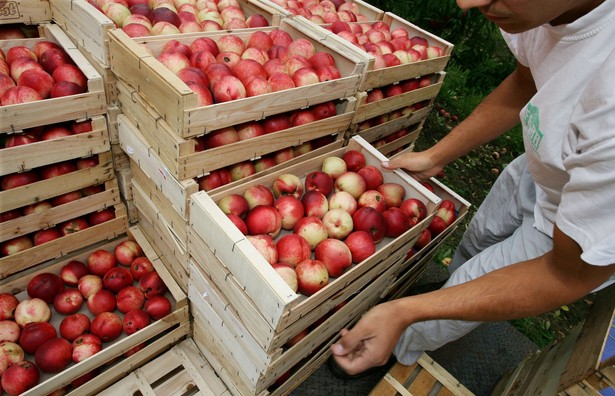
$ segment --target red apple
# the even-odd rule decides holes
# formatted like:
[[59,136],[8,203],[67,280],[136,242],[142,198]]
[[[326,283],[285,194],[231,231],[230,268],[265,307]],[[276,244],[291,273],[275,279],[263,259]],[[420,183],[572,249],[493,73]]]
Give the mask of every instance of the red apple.
[[311,190],[313,191],[308,191],[301,197],[301,201],[304,207],[305,216],[313,216],[321,219],[325,214],[329,210],[327,197],[324,194],[317,190]]
[[313,171],[308,174],[305,179],[305,190],[308,191],[316,190],[327,196],[333,191],[334,184],[333,179],[330,175],[322,171]]
[[399,207],[410,219],[415,219],[415,224],[421,221],[425,218],[427,214],[427,210],[426,206],[422,201],[417,198],[409,198],[404,200]]
[[357,199],[357,203],[359,208],[366,207],[370,207],[376,210],[382,214],[387,208],[384,197],[381,193],[376,190],[367,190]]
[[230,75],[224,76],[214,83],[213,91],[213,95],[214,99],[217,103],[227,102],[233,100],[245,98],[247,97],[247,93],[245,87],[241,81],[237,77]]
[[83,334],[72,341],[72,347],[73,349],[71,359],[72,357],[73,362],[78,363],[94,355],[99,352],[103,349],[102,340],[97,336],[93,334]]
[[19,303],[19,300],[13,294],[9,293],[0,293],[0,320],[6,320],[14,318],[14,313],[15,309]]
[[107,209],[105,209],[95,212],[88,214],[88,222],[90,226],[94,226],[105,222],[111,220],[115,218],[115,211],[112,207]]
[[269,264],[273,264],[278,262],[278,255],[274,240],[271,236],[264,234],[259,235],[249,235],[245,237],[256,249],[261,255]]
[[125,334],[130,335],[148,326],[151,322],[150,316],[143,310],[139,309],[135,309],[128,312],[124,315],[122,323],[123,323],[123,330]]
[[86,315],[82,313],[75,313],[62,319],[62,320],[59,326],[59,329],[61,337],[72,343],[76,339],[89,331],[91,323],[90,318]]
[[432,237],[431,232],[427,227],[426,229],[422,230],[421,233],[413,246],[413,249],[418,250],[422,249],[423,248],[430,242]]
[[91,324],[91,333],[100,338],[104,342],[109,342],[115,340],[121,335],[123,327],[121,318],[116,314],[112,312],[102,312],[95,316]]
[[57,332],[54,326],[48,322],[34,322],[28,324],[22,328],[21,334],[19,340],[19,344],[27,354],[34,355],[40,346],[50,339],[57,338]]
[[252,161],[248,160],[231,165],[229,169],[232,181],[237,181],[252,175],[256,173],[255,165]]
[[101,289],[88,297],[86,305],[88,309],[92,314],[96,315],[103,312],[113,312],[116,307],[116,298],[114,294],[110,291],[105,289]]
[[302,236],[295,234],[286,234],[276,242],[276,247],[278,254],[278,262],[290,265],[294,268],[298,263],[311,257],[311,249],[308,242]]
[[55,82],[53,77],[48,73],[41,69],[35,68],[31,68],[22,72],[19,76],[17,80],[17,85],[29,87],[37,91],[41,97],[44,99],[49,97],[53,86]]
[[255,235],[266,234],[275,238],[281,231],[281,223],[282,219],[280,213],[272,206],[260,205],[253,208],[247,213],[245,220],[249,235]]
[[39,371],[35,364],[29,361],[23,360],[7,368],[2,376],[1,383],[4,392],[10,395],[18,395],[24,393],[38,384],[40,376]]
[[239,230],[243,235],[248,235],[248,229],[246,224],[244,220],[240,217],[236,215],[230,214],[226,215],[231,221]]
[[83,276],[89,274],[89,271],[86,265],[82,262],[76,260],[72,260],[62,267],[60,271],[60,277],[66,285],[72,286],[76,286],[78,284],[78,280]]
[[144,305],[144,309],[150,317],[154,320],[159,320],[170,314],[172,311],[172,305],[169,299],[162,295],[153,296],[148,298]]
[[228,215],[230,214],[235,215],[241,218],[244,218],[250,209],[248,202],[244,196],[239,194],[230,194],[225,196],[218,201],[218,206],[224,213]]
[[83,296],[79,290],[75,288],[68,288],[58,293],[55,297],[53,301],[53,305],[55,310],[59,313],[65,315],[71,315],[77,313],[80,309],[82,305],[84,300]]
[[83,230],[89,228],[89,225],[87,221],[84,217],[80,217],[61,223],[59,226],[59,231],[62,236],[64,236],[78,232]]
[[234,127],[226,127],[212,132],[207,134],[203,137],[204,148],[209,149],[226,145],[234,143],[239,141],[239,135]]
[[64,283],[58,275],[49,272],[45,272],[36,275],[27,283],[27,293],[30,298],[39,298],[49,304],[51,304],[54,300],[55,296],[65,288]]
[[56,163],[42,167],[40,173],[42,179],[48,179],[66,174],[73,172],[77,170],[76,162],[70,160]]
[[176,12],[168,8],[164,7],[156,7],[149,13],[148,17],[154,26],[157,22],[167,22],[175,26],[175,27],[179,27],[181,23],[179,17]]
[[63,338],[54,338],[47,341],[39,347],[35,354],[35,362],[41,371],[48,373],[58,373],[68,366],[72,359],[72,344]]
[[370,207],[363,207],[358,209],[352,217],[353,218],[354,228],[357,231],[367,231],[373,239],[376,244],[384,238],[386,231],[386,222],[382,213]]
[[317,244],[315,251],[315,259],[324,262],[330,277],[338,277],[342,275],[344,271],[352,265],[352,255],[350,250],[345,243],[338,239],[329,238]]
[[278,198],[282,196],[291,195],[297,198],[301,198],[303,194],[304,189],[303,184],[299,177],[293,174],[289,173],[285,173],[276,177],[272,185],[272,190],[275,198]]
[[382,173],[379,168],[371,165],[366,165],[361,168],[356,172],[366,181],[366,190],[376,190],[379,186],[383,184],[384,178]]
[[291,127],[290,116],[286,113],[281,113],[279,114],[272,115],[268,117],[261,121],[265,134],[273,133],[278,131],[287,129]]
[[53,80],[57,83],[63,81],[67,81],[72,82],[76,84],[81,88],[82,92],[86,92],[88,87],[87,84],[87,78],[83,72],[76,65],[72,64],[64,64],[55,68],[52,74]]
[[145,295],[143,291],[138,287],[130,285],[120,290],[117,294],[116,302],[117,308],[120,312],[125,313],[131,310],[137,309],[141,309],[145,302]]
[[279,197],[275,202],[274,206],[280,214],[282,219],[281,224],[282,229],[287,230],[292,230],[297,221],[305,215],[304,207],[300,200],[296,197],[292,195],[288,195]]
[[21,332],[21,328],[19,326],[15,321],[11,320],[0,320],[0,342],[4,341],[13,342],[18,342],[20,337]]
[[55,83],[50,93],[50,98],[55,98],[68,96],[75,95],[86,92],[83,88],[82,88],[76,83],[69,81],[60,81]]
[[348,150],[342,155],[342,159],[345,161],[346,165],[348,171],[357,172],[366,165],[366,160],[365,155],[361,152],[357,150]]
[[400,207],[404,200],[406,195],[406,191],[404,187],[398,183],[390,182],[388,183],[384,183],[378,186],[377,190],[381,193],[385,200],[387,207]]
[[118,263],[124,266],[130,266],[134,259],[144,254],[141,247],[134,241],[130,240],[126,240],[121,242],[115,247],[114,252],[115,257]]
[[310,296],[314,294],[326,286],[329,281],[329,277],[326,265],[322,261],[310,259],[306,259],[298,264],[295,268],[295,271],[297,275],[298,287],[298,291],[303,294]]
[[[52,206],[58,206],[67,203],[75,201],[83,197],[83,193],[82,192],[78,190],[79,191],[74,191],[57,196],[51,199],[50,203],[51,201]],[[92,223],[89,220],[88,223]]]
[[122,289],[129,286],[133,284],[133,277],[130,270],[125,267],[113,267],[108,270],[103,277],[103,287],[108,290],[114,293],[118,293]]
[[9,174],[2,177],[0,183],[2,190],[8,190],[14,188],[20,187],[38,181],[39,179],[38,173],[34,171],[24,171],[26,172],[15,173]]
[[253,138],[264,135],[265,133],[263,126],[258,122],[248,122],[235,126],[239,139],[240,140],[245,140]]
[[57,228],[47,228],[49,229],[40,230],[34,233],[32,239],[35,247],[37,246],[54,240],[62,236],[60,232]]
[[433,217],[428,227],[428,228],[431,233],[432,237],[434,237],[438,235],[444,231],[448,226],[443,218],[439,216],[433,216]]
[[275,199],[272,192],[264,185],[260,184],[248,187],[244,192],[243,195],[249,203],[250,210],[259,205],[264,205],[273,206]]
[[369,233],[365,231],[354,231],[348,236],[344,242],[349,248],[351,252],[352,256],[352,262],[356,264],[361,262],[371,256],[376,251],[376,247],[375,243],[373,239]]
[[157,272],[154,271],[143,274],[139,281],[139,286],[144,293],[146,298],[150,298],[156,295],[163,295],[167,292],[167,287],[163,280]]
[[403,210],[399,208],[394,207],[390,207],[383,213],[386,223],[386,236],[389,237],[395,238],[399,236],[411,228],[414,224]]
[[102,278],[108,270],[116,266],[117,266],[117,261],[116,256],[112,253],[108,251],[100,249],[89,254],[87,258],[87,265],[89,270],[91,274],[96,275]]
[[333,102],[329,101],[315,105],[310,107],[310,110],[313,114],[317,120],[321,120],[327,118],[337,115],[337,108]]
[[151,261],[145,256],[141,256],[136,258],[131,264],[130,268],[132,276],[133,276],[134,280],[138,281],[144,273],[155,271],[155,269]]

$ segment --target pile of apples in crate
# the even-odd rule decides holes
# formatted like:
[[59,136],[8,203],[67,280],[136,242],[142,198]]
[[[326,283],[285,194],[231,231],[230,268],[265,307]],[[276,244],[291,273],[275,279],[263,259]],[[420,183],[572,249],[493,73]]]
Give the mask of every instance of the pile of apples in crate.
[[391,30],[389,25],[383,21],[378,21],[371,23],[350,24],[342,21],[337,21],[330,24],[329,30],[375,57],[374,69],[378,69],[440,57],[444,55],[444,49],[436,45],[430,45],[426,38],[418,35],[410,37],[408,31],[403,27],[398,27]]
[[87,78],[62,47],[53,42],[45,40],[37,42],[32,48],[21,45],[17,45],[10,48],[5,52],[0,48],[0,105],[4,106],[72,95],[83,93],[87,91]]
[[130,37],[137,37],[208,31],[228,30],[263,27],[269,26],[269,21],[261,14],[256,13],[246,17],[237,0],[202,0],[190,2],[176,0],[163,2],[133,0],[121,1],[89,0],[88,2],[100,10]]
[[340,157],[332,156],[324,158],[320,170],[309,173],[303,181],[296,175],[289,173],[279,175],[273,182],[271,189],[259,184],[247,188],[242,194],[234,193],[222,197],[218,202],[219,207],[284,279],[293,291],[309,296],[326,286],[332,278],[340,277],[353,264],[360,263],[375,252],[378,244],[387,237],[396,238],[424,219],[427,213],[426,205],[418,199],[405,197],[406,192],[403,186],[397,183],[385,183],[381,170],[377,166],[367,165],[364,154],[356,150],[349,150]]
[[282,7],[290,12],[294,15],[302,16],[314,23],[321,24],[333,23],[337,21],[350,22],[366,21],[367,17],[363,14],[356,3],[352,2],[347,2],[343,0],[272,0],[272,2]]
[[183,44],[176,40],[170,40],[156,57],[164,65],[186,83],[197,95],[201,106],[230,101],[264,94],[336,79],[341,77],[333,56],[325,51],[317,51],[311,41],[303,38],[293,39],[290,34],[279,28],[269,32],[259,31],[253,32],[245,42],[238,36],[234,34],[223,35],[216,41],[207,37],[201,37],[194,40],[189,44]]
[[[172,309],[172,303],[165,295],[167,287],[137,243],[128,239],[117,244],[113,251],[101,249],[94,251],[87,256],[87,263],[74,260],[64,265],[58,273],[42,272],[34,276],[27,284],[27,296],[0,293],[0,360],[1,390],[10,395],[18,395],[37,385],[44,374],[56,374],[67,368],[72,363],[78,363],[99,352],[109,343],[119,338],[122,334],[130,335],[169,314]],[[77,387],[95,376],[97,372],[93,371],[72,382],[71,387]],[[141,344],[126,352],[126,357],[146,346]]]

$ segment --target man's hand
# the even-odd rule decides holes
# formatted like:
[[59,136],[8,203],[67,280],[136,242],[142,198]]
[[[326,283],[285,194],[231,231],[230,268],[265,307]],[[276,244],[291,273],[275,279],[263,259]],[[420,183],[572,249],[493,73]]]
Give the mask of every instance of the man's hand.
[[407,152],[394,157],[388,161],[383,161],[381,165],[384,169],[393,170],[393,169],[402,168],[406,170],[411,176],[420,181],[425,180],[437,175],[443,168],[443,165],[435,164],[428,150],[420,152]]
[[395,301],[390,301],[376,306],[367,312],[351,330],[343,329],[340,340],[331,346],[332,353],[338,365],[347,373],[351,375],[357,374],[373,367],[386,364],[398,340],[407,324],[401,322],[395,308]]

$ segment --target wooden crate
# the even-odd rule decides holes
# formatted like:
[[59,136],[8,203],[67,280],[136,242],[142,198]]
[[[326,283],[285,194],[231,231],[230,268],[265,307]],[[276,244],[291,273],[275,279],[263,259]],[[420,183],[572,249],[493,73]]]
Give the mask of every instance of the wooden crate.
[[409,128],[413,130],[413,132],[419,129],[418,126],[426,118],[432,107],[433,106],[429,106],[397,118],[391,119],[383,123],[363,128],[358,124],[351,125],[351,132],[350,136],[360,136],[373,145],[379,140],[383,139],[400,130],[405,128]]
[[187,338],[160,356],[141,367],[131,372],[125,377],[106,389],[99,393],[99,396],[119,396],[139,394],[177,395],[198,393],[205,395],[225,396],[230,394],[227,388],[216,374],[213,368],[199,351],[193,339]]
[[[2,156],[0,156],[0,176],[32,169],[58,162],[85,157],[104,152],[108,152],[110,148],[107,124],[104,116],[95,116],[91,119],[92,125],[92,131],[88,132],[50,140],[37,142],[24,145],[1,149]],[[10,134],[2,134],[6,136]]]
[[[322,309],[316,309],[317,316],[310,314],[308,323],[304,320],[299,321],[281,335],[274,335],[278,340],[278,346],[269,352],[253,337],[250,328],[253,323],[240,316],[234,305],[198,265],[191,264],[190,283],[188,295],[197,326],[202,331],[208,333],[222,355],[224,371],[220,374],[233,392],[240,395],[259,394],[267,389],[282,375],[292,370],[297,370],[304,360],[329,341],[337,336],[340,330],[359,317],[382,298],[381,292],[388,288],[396,271],[395,267],[400,261],[399,257],[384,273],[381,268],[373,268],[367,275],[365,281],[357,281],[360,285],[352,284],[347,286],[334,299],[323,304]],[[292,347],[288,347],[279,342],[285,342],[296,333],[311,326],[308,334]],[[199,340],[198,345],[203,349],[209,348],[210,343]],[[318,324],[313,324],[319,319],[327,319]],[[291,385],[298,386],[297,382]],[[341,303],[345,304],[338,308]]]
[[[352,3],[356,5],[359,11],[357,17],[364,21],[372,21],[381,20],[385,12],[372,5],[360,0],[347,0],[346,3]],[[260,0],[261,2],[266,4],[271,7],[277,9],[282,14],[288,17],[293,17],[293,13],[291,12],[289,8],[285,8],[282,6],[270,0]]]
[[[110,31],[111,68],[119,78],[133,87],[165,120],[181,137],[198,136],[213,130],[249,121],[259,120],[270,115],[277,114],[332,100],[353,96],[357,91],[357,85],[363,75],[364,63],[355,53],[351,52],[337,39],[330,39],[301,23],[290,19],[283,19],[278,26],[259,29],[268,32],[279,28],[287,32],[294,38],[305,38],[311,41],[317,50],[332,53],[342,77],[338,79],[232,101],[204,106],[197,106],[197,95],[177,76],[158,61],[146,48],[150,48],[156,55],[171,37],[131,39],[121,30]],[[176,35],[171,38],[188,44],[198,37],[206,36],[216,40],[229,32],[216,32],[190,35]],[[245,40],[251,34],[250,30],[238,30],[233,33]]]
[[[453,44],[417,26],[390,12],[386,12],[380,20],[388,24],[391,30],[399,27],[403,28],[409,33],[409,37],[417,35],[426,38],[430,45],[436,45],[440,47],[444,50],[444,55],[440,57],[389,67],[377,69],[374,66],[375,57],[347,41],[321,26],[313,24],[310,25],[316,28],[329,38],[338,40],[348,47],[348,51],[357,52],[368,66],[365,72],[358,88],[359,91],[366,91],[378,87],[382,87],[390,84],[408,79],[444,71],[453,49]],[[309,23],[304,17],[295,17],[298,19],[303,19],[305,23]]]
[[[360,138],[353,138],[348,146],[291,166],[245,183],[210,195],[204,192],[198,192],[191,197],[188,242],[188,251],[229,298],[242,298],[244,303],[234,302],[235,306],[245,308],[247,316],[264,317],[264,323],[253,329],[252,334],[263,342],[266,349],[272,346],[271,334],[280,332],[290,326],[299,326],[304,317],[311,315],[320,304],[329,301],[348,285],[362,278],[375,266],[383,271],[408,252],[404,246],[413,243],[432,216],[439,199],[414,180],[399,172],[384,172],[385,182],[397,182],[406,187],[406,198],[415,197],[426,203],[430,215],[426,220],[395,239],[387,238],[379,243],[377,252],[369,258],[353,267],[310,298],[304,298],[294,292],[278,277],[273,269],[216,205],[217,200],[228,194],[241,193],[250,186],[260,184],[269,187],[275,178],[282,173],[292,173],[302,178],[310,172],[319,169],[324,158],[328,156],[340,156],[348,150],[355,149],[360,150],[365,154],[368,164],[379,166],[379,161],[384,157]],[[208,264],[214,254],[225,268],[214,268],[221,273],[214,276]]]
[[370,396],[405,395],[415,395],[419,396],[426,395],[472,396],[475,395],[456,379],[441,366],[427,355],[424,352],[415,364],[408,366],[397,363],[390,369],[384,377],[369,394]]
[[[110,67],[111,49],[109,45],[109,31],[118,30],[113,21],[85,0],[50,0],[51,13],[53,20],[69,34],[79,46],[93,57],[104,67]],[[257,1],[251,0],[239,0],[240,5],[246,17],[258,13],[263,15],[269,22],[271,26],[278,26],[281,16],[275,10]]]
[[[187,298],[168,273],[163,262],[156,254],[142,234],[139,227],[131,227],[123,236],[101,243],[91,243],[96,239],[91,239],[88,247],[75,253],[43,264],[24,274],[3,281],[0,292],[11,292],[21,299],[26,295],[25,289],[30,279],[42,272],[53,272],[58,273],[62,266],[71,260],[86,261],[89,254],[95,250],[102,249],[111,251],[120,242],[127,239],[135,240],[141,247],[165,282],[169,290],[167,296],[173,303],[173,312],[158,321],[153,322],[146,328],[129,336],[122,336],[112,343],[106,344],[101,352],[77,364],[72,363],[62,372],[52,376],[43,376],[41,382],[35,387],[24,393],[24,395],[45,395],[68,385],[77,378],[93,370],[100,370],[101,374],[68,394],[73,395],[93,395],[124,377],[131,370],[158,355],[188,334],[190,328]],[[142,343],[148,344],[144,349],[127,358],[123,358],[123,353]],[[53,312],[51,321],[56,327],[64,316]],[[32,356],[27,356],[28,360],[33,360]],[[83,312],[88,315],[86,307]]]
[[30,25],[36,25],[52,21],[51,20],[51,12],[49,2],[48,0],[8,0],[0,3],[0,24],[9,24],[22,23]]
[[39,38],[7,40],[0,40],[0,49],[5,51],[14,46],[21,45],[31,48],[39,41],[51,41],[61,46],[80,69],[86,75],[88,88],[86,93],[56,98],[52,98],[26,103],[0,106],[0,132],[12,132],[32,127],[57,123],[72,120],[90,118],[96,115],[105,114],[107,110],[104,86],[101,76],[85,58],[59,26],[52,24],[39,25]]
[[350,126],[353,117],[356,100],[352,98],[343,99],[335,101],[338,115],[332,117],[265,135],[214,148],[196,152],[197,142],[195,138],[182,138],[173,129],[154,109],[147,105],[146,101],[133,89],[126,84],[119,82],[120,102],[125,115],[131,122],[124,123],[127,128],[136,127],[163,162],[169,172],[178,180],[202,176],[210,171],[252,159],[328,135],[336,135],[338,139],[342,139]]

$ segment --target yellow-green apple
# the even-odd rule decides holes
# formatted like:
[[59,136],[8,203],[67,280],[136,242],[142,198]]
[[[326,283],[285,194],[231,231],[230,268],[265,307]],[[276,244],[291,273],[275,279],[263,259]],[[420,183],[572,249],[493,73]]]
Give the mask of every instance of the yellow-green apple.
[[269,264],[275,264],[278,260],[278,253],[276,248],[274,239],[269,235],[263,234],[258,235],[249,235],[245,237],[256,249]]
[[73,362],[78,363],[92,356],[101,351],[103,347],[101,339],[97,336],[93,334],[83,334],[75,338],[72,342],[72,351],[71,358]]
[[79,290],[75,288],[67,288],[56,295],[53,301],[53,304],[55,311],[63,315],[71,315],[77,313],[81,308],[84,301],[83,296]]
[[144,311],[154,320],[159,320],[171,313],[172,309],[172,305],[169,299],[162,295],[157,295],[151,297],[147,299],[144,305]]
[[336,209],[342,209],[348,212],[352,216],[356,211],[358,207],[357,201],[350,193],[343,191],[339,191],[333,193],[329,198],[329,210]]
[[126,18],[131,14],[130,9],[125,5],[118,3],[113,3],[109,2],[111,3],[104,4],[101,8],[106,16],[113,21],[116,27],[122,27]]
[[339,240],[346,238],[353,230],[353,220],[351,215],[344,209],[337,208],[335,209],[331,209],[322,216],[322,221],[325,226],[327,233],[330,238],[341,239]]
[[78,282],[77,287],[84,297],[84,298],[88,299],[92,295],[103,288],[102,278],[100,276],[92,274],[86,274],[79,278]]
[[294,267],[288,264],[282,263],[276,263],[271,265],[291,289],[295,294],[298,290],[298,285],[297,276]]
[[19,300],[12,293],[8,293],[0,293],[0,320],[6,320],[14,318],[14,313],[15,309],[19,303]]
[[341,157],[327,156],[323,161],[321,165],[321,171],[322,171],[330,175],[334,180],[342,174],[347,171],[347,167],[345,161]]
[[338,176],[335,180],[334,185],[334,191],[345,191],[351,194],[355,199],[359,198],[361,194],[366,191],[366,183],[362,176],[355,172],[350,171],[346,171]]
[[288,264],[294,268],[297,264],[311,256],[311,249],[307,240],[298,234],[286,234],[279,239],[276,243],[276,248],[278,256],[277,262]]
[[46,322],[50,320],[51,316],[51,311],[48,304],[43,300],[39,298],[28,298],[21,301],[20,302],[15,309],[14,316],[15,322],[23,328],[26,324],[37,322]]
[[326,286],[329,281],[329,277],[326,265],[322,261],[310,259],[306,259],[300,263],[294,268],[297,275],[298,289],[299,292],[305,295],[310,296],[314,294]]
[[282,219],[280,213],[273,206],[265,205],[259,205],[249,210],[246,216],[245,222],[248,229],[248,234],[253,235],[258,235],[265,234],[275,238],[281,232],[281,223]]
[[272,191],[276,199],[282,196],[291,195],[300,198],[303,194],[304,188],[303,183],[299,177],[294,174],[290,173],[283,173],[276,177],[272,184]]
[[14,342],[4,341],[0,343],[0,359],[6,362],[8,367],[23,360],[24,360],[25,356],[24,351],[20,345]]
[[316,245],[320,242],[328,237],[327,229],[320,218],[313,216],[305,216],[297,221],[293,229],[293,233],[301,236],[307,240],[311,250],[315,249]]
[[338,277],[342,275],[346,269],[352,265],[352,253],[345,243],[338,239],[328,238],[318,244],[315,250],[315,259],[324,262],[330,277]]
[[166,21],[159,21],[154,23],[150,32],[152,36],[166,35],[177,34],[181,33],[178,27],[171,23]]
[[49,272],[44,272],[36,275],[27,283],[27,293],[30,298],[39,298],[50,304],[53,302],[56,295],[65,289],[64,283],[62,280],[57,274]]
[[122,320],[115,312],[102,312],[95,316],[92,321],[90,330],[92,334],[100,338],[104,342],[109,342],[118,338],[122,332]]
[[144,293],[146,298],[147,299],[157,295],[164,295],[168,289],[161,276],[156,271],[148,272],[143,274],[139,280],[139,286]]
[[303,205],[300,200],[300,199],[293,195],[287,195],[285,196],[281,196],[275,200],[274,207],[277,209],[281,216],[281,225],[282,229],[287,230],[292,230],[297,221],[304,216],[305,213]]
[[77,313],[70,315],[63,318],[59,326],[60,336],[68,341],[72,343],[75,339],[84,334],[88,332],[90,328],[91,322],[90,318],[86,315],[82,313]]

